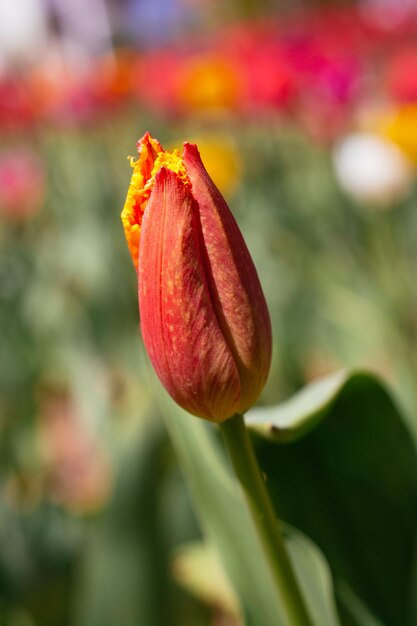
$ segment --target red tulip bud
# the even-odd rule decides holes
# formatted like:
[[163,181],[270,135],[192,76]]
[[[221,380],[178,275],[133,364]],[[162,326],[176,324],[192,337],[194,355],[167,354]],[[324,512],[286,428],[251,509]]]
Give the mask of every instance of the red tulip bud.
[[132,163],[134,170],[122,216],[129,248],[138,273],[139,303],[143,340],[151,361],[162,383],[176,402],[191,413],[215,422],[222,422],[237,413],[243,413],[256,401],[266,382],[271,360],[271,328],[268,310],[256,270],[239,228],[226,203],[205,169],[196,146],[185,142],[182,156],[164,151],[159,143],[147,133],[138,143],[139,159]]

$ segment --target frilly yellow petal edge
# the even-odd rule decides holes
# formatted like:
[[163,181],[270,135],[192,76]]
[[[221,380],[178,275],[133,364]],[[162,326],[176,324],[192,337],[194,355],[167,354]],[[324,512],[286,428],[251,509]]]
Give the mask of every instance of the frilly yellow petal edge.
[[137,272],[138,263],[141,226],[144,212],[154,185],[156,174],[163,166],[174,171],[185,185],[190,185],[183,159],[177,149],[170,152],[164,150],[159,142],[147,132],[137,143],[139,156],[136,161],[131,155],[128,159],[133,171],[125,203],[121,216],[128,247],[134,266]]

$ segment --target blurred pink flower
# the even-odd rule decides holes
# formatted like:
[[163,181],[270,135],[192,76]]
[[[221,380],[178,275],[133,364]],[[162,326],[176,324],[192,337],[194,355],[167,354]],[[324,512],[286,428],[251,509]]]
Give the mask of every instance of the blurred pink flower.
[[269,40],[259,41],[255,37],[249,46],[244,50],[237,62],[241,64],[242,72],[245,76],[245,88],[244,97],[246,101],[242,103],[244,109],[258,109],[262,108],[266,110],[277,109],[286,109],[293,101],[297,93],[297,79],[293,70],[284,57],[282,45],[278,42]]
[[43,164],[39,157],[27,149],[20,148],[18,149],[10,149],[0,153],[0,217],[6,218],[11,221],[19,222],[24,221],[37,213],[41,208],[45,195],[45,172]]
[[95,119],[97,107],[92,91],[93,83],[91,77],[90,67],[83,67],[78,73],[68,68],[62,61],[47,62],[41,67],[35,69],[29,76],[29,81],[37,109],[42,120],[66,127],[90,122]]
[[416,26],[417,9],[415,0],[360,0],[359,5],[359,10],[364,20],[377,29],[388,34],[401,32],[403,34],[410,32],[410,27]]
[[110,465],[104,452],[82,421],[74,400],[68,393],[59,391],[48,394],[42,402],[40,426],[40,431],[46,465],[46,477],[48,489],[51,498],[57,502],[76,512],[84,513],[96,510],[104,504],[109,494],[111,484]]

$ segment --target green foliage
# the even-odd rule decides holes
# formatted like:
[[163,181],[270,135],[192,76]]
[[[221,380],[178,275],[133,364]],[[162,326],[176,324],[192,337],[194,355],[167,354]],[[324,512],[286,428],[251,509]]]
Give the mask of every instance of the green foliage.
[[[283,518],[303,531],[317,543],[326,555],[335,578],[336,590],[341,589],[340,602],[345,602],[349,594],[343,594],[346,586],[366,604],[384,624],[391,626],[416,623],[412,605],[415,592],[412,577],[415,573],[415,536],[417,524],[417,457],[415,447],[395,404],[381,382],[373,376],[363,373],[342,372],[312,384],[281,406],[255,410],[247,416],[247,425],[266,440],[258,442],[257,451],[261,466],[267,477],[269,490]],[[277,446],[270,441],[290,444],[285,446]]]

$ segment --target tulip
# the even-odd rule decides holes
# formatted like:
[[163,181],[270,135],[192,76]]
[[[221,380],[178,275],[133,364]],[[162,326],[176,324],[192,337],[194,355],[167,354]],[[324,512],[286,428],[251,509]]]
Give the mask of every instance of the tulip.
[[147,132],[138,143],[139,159],[130,161],[134,169],[122,217],[128,245],[138,274],[139,307],[143,340],[150,359],[163,385],[178,404],[194,415],[219,423],[244,412],[255,403],[267,379],[271,356],[271,328],[268,310],[256,270],[241,233],[225,201],[204,168],[196,145],[185,143],[182,157],[177,150],[168,153]]

